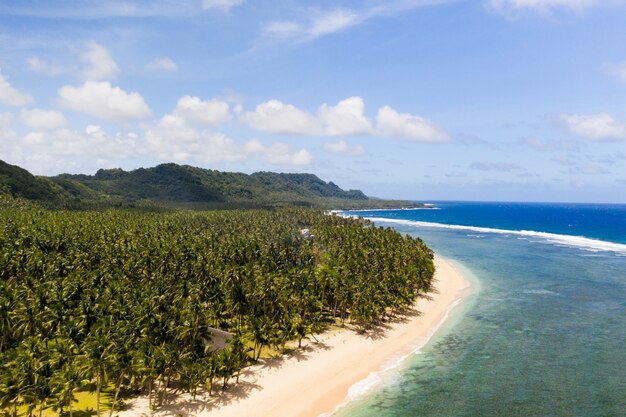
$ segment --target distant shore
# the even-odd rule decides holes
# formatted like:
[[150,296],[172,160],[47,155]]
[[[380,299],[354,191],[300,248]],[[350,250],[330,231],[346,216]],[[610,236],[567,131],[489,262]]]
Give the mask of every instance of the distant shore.
[[[213,397],[201,395],[194,402],[189,397],[181,395],[168,404],[154,412],[154,416],[191,415],[206,417],[279,416],[310,416],[329,415],[340,406],[350,400],[351,396],[377,380],[376,373],[389,368],[426,343],[435,331],[446,319],[450,311],[469,291],[469,281],[443,259],[435,256],[436,271],[434,291],[417,300],[411,311],[392,322],[385,323],[367,334],[360,334],[351,330],[333,330],[318,336],[319,344],[312,339],[304,342],[302,350],[297,350],[291,355],[267,360],[243,370],[238,384],[233,384],[225,391],[215,390]],[[150,415],[146,397],[140,397],[128,402],[120,416]]]

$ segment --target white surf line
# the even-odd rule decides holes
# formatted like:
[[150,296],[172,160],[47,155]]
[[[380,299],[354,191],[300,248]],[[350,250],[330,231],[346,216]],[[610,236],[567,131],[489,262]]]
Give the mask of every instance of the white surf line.
[[[540,238],[550,243],[563,245],[569,247],[574,247],[589,251],[602,251],[613,252],[617,254],[626,255],[626,244],[615,243],[581,236],[566,235],[528,230],[514,230],[490,228],[484,227],[446,224],[438,223],[398,219],[394,219],[375,217],[364,217],[371,221],[392,223],[412,226],[438,228],[442,228],[456,230],[463,230],[483,233],[502,234],[509,234],[521,236]],[[348,215],[339,213],[346,216],[355,217],[352,215]]]

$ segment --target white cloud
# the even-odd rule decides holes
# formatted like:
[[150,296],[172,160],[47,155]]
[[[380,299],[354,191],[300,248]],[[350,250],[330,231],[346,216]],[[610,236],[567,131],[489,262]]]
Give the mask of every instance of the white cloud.
[[269,23],[264,26],[264,32],[269,35],[281,38],[287,38],[294,35],[301,34],[306,32],[305,28],[301,25],[295,22],[287,21],[275,21]]
[[32,155],[49,155],[66,157],[99,158],[105,157],[116,159],[127,159],[135,156],[138,149],[136,135],[132,133],[121,133],[114,135],[107,134],[99,125],[89,125],[82,131],[67,129],[59,129],[46,132],[30,132],[22,137],[22,147]]
[[0,130],[7,130],[10,128],[13,118],[13,113],[4,112],[0,114]]
[[87,67],[83,71],[84,78],[87,80],[94,80],[94,81],[115,79],[119,72],[119,68],[107,49],[103,46],[95,42],[89,42],[88,45],[89,50],[82,55],[83,60],[87,63]]
[[163,160],[173,160],[179,162],[186,162],[190,161],[206,163],[235,162],[245,160],[247,156],[233,140],[221,133],[204,131],[199,132],[192,128],[171,125],[165,126],[162,122],[159,126],[146,132],[146,153]]
[[202,163],[237,162],[247,160],[251,158],[275,165],[308,165],[311,161],[311,155],[304,149],[295,150],[288,144],[276,142],[268,146],[257,140],[252,140],[241,144],[237,143],[222,133],[198,130],[188,124],[185,118],[177,114],[167,114],[155,125],[146,131],[146,152],[150,155],[158,158],[183,162],[189,161]]
[[229,11],[233,7],[238,6],[244,3],[244,0],[202,0],[202,8],[206,10],[209,9],[216,9],[224,11]]
[[275,142],[270,146],[263,145],[260,141],[256,140],[248,141],[244,146],[244,150],[254,157],[262,161],[275,165],[290,165],[299,166],[308,165],[312,162],[312,158],[309,152],[306,149],[294,150],[291,145],[279,142]]
[[257,105],[254,112],[245,112],[238,117],[242,122],[255,129],[266,132],[286,134],[294,134],[313,135],[319,133],[319,124],[313,115],[299,109],[292,105],[283,103],[277,100],[271,100]]
[[56,76],[65,73],[65,68],[58,64],[49,62],[33,56],[34,57],[29,57],[26,61],[28,67],[31,71],[45,75],[50,76]]
[[177,71],[178,67],[176,63],[171,59],[167,57],[161,58],[156,58],[146,65],[146,69],[153,71]]
[[230,122],[232,118],[229,108],[229,104],[227,102],[214,99],[204,101],[197,97],[185,96],[178,100],[174,113],[189,122],[215,126],[221,124]]
[[33,98],[29,95],[18,90],[12,87],[6,78],[0,73],[0,104],[19,107],[26,105],[33,101]]
[[296,149],[288,144],[277,142],[267,145],[257,140],[238,143],[222,133],[198,130],[188,126],[183,119],[174,115],[166,115],[156,124],[138,134],[134,132],[109,133],[99,125],[90,124],[83,131],[64,128],[49,130],[45,132],[35,131],[19,136],[5,129],[4,124],[10,125],[12,116],[8,113],[0,114],[0,151],[16,160],[31,161],[37,158],[47,158],[49,163],[55,161],[67,167],[77,163],[85,167],[92,165],[102,166],[103,161],[114,161],[119,165],[121,160],[144,159],[154,159],[187,163],[209,163],[240,162],[253,159],[270,164],[284,166],[301,166],[310,164],[312,159],[310,153],[304,149]]
[[547,12],[553,9],[568,9],[576,11],[580,11],[593,6],[600,4],[600,0],[489,0],[488,5],[493,9],[499,11],[510,11],[533,10],[541,12]]
[[240,115],[240,120],[246,124],[258,130],[274,133],[309,135],[320,135],[335,136],[365,134],[372,134],[372,123],[364,114],[365,106],[362,98],[354,96],[341,101],[334,106],[323,103],[315,116],[290,104],[285,104],[277,100],[271,100],[256,106],[255,112],[248,112]]
[[181,162],[191,161],[205,163],[240,162],[251,158],[278,165],[305,165],[311,163],[311,158],[307,150],[293,150],[290,145],[282,143],[275,143],[270,146],[263,145],[259,140],[250,141],[240,145],[222,133],[204,131],[200,132],[190,128],[176,129],[172,127],[166,128],[160,125],[159,129],[151,130],[146,133],[146,149],[147,153],[160,159],[166,159]]
[[351,97],[341,101],[335,106],[330,106],[324,103],[319,110],[319,118],[324,126],[324,130],[327,135],[337,136],[344,135],[372,134],[372,123],[364,114],[365,106],[362,97]]
[[326,11],[318,14],[311,22],[307,30],[309,36],[316,37],[327,34],[337,32],[354,25],[358,23],[361,18],[353,11],[346,9],[333,9],[335,10]]
[[365,151],[364,147],[360,145],[350,146],[346,141],[340,141],[335,143],[328,143],[324,144],[324,149],[329,152],[343,155],[348,156],[355,156],[364,155]]
[[371,120],[365,116],[365,104],[361,97],[353,96],[338,102],[334,107],[325,103],[321,105],[315,115],[277,100],[271,100],[257,105],[254,112],[246,112],[239,115],[239,120],[252,128],[269,133],[321,136],[368,135],[404,138],[415,141],[438,142],[447,140],[447,135],[428,119],[406,113],[399,113],[389,106],[381,107],[378,111],[376,119],[376,129],[372,125]]
[[5,112],[0,114],[0,155],[3,155],[0,158],[5,160],[12,151],[11,147],[13,139],[17,138],[16,137],[16,132],[11,129],[13,120],[13,114]]
[[407,113],[400,113],[388,106],[383,106],[378,111],[376,118],[378,133],[383,136],[403,138],[414,141],[433,142],[441,142],[447,140],[447,134],[439,129],[434,123],[427,119]]
[[66,125],[67,121],[62,112],[51,110],[44,110],[35,108],[30,110],[24,109],[20,111],[20,119],[25,126],[38,130],[48,130],[57,129]]
[[604,63],[603,68],[605,72],[615,77],[622,82],[626,82],[626,61],[622,61],[617,63]]
[[325,35],[337,32],[359,23],[364,17],[354,11],[349,9],[341,8],[321,11],[313,9],[308,12],[309,20],[306,22],[284,21],[276,21],[268,23],[264,27],[264,32],[271,37],[282,38],[287,38],[303,40],[310,40]]
[[611,140],[621,140],[626,139],[626,127],[607,113],[603,113],[588,115],[579,115],[562,113],[559,117],[561,124],[569,131],[577,135],[594,141]]
[[150,116],[151,112],[140,93],[128,93],[118,87],[114,87],[108,82],[87,81],[80,87],[66,86],[60,88],[58,92],[60,105],[73,110],[106,119],[120,121],[143,118]]
[[315,8],[310,8],[303,14],[304,18],[290,21],[274,21],[263,25],[263,32],[269,37],[295,41],[308,41],[326,35],[338,32],[364,23],[371,19],[384,16],[393,16],[402,12],[423,7],[449,3],[457,0],[391,0],[380,4],[361,9],[335,8],[326,10]]

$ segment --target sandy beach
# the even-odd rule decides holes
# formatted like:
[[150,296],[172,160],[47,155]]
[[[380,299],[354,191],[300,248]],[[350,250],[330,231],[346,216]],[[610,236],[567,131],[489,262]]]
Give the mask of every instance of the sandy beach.
[[[376,373],[385,370],[427,342],[434,332],[447,317],[451,309],[469,290],[469,282],[442,258],[436,257],[435,291],[417,301],[412,311],[392,322],[386,323],[368,334],[359,334],[354,331],[345,329],[329,331],[318,337],[319,344],[312,339],[303,342],[304,348],[288,356],[266,360],[259,364],[245,369],[241,374],[239,384],[234,385],[234,379],[227,391],[216,390],[217,394],[213,397],[198,395],[196,401],[180,396],[154,413],[158,416],[173,415],[192,415],[206,417],[241,417],[312,416],[329,415],[339,406],[349,400],[352,391],[376,379]],[[146,397],[142,397],[129,402],[120,416],[149,415]]]

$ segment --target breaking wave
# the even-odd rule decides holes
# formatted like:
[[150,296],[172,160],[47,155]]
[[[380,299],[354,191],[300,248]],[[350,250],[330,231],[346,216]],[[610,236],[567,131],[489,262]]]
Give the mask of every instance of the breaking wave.
[[619,255],[626,255],[626,244],[622,244],[579,236],[566,235],[536,231],[528,230],[512,230],[491,228],[474,226],[456,225],[419,221],[373,217],[365,217],[369,220],[377,222],[382,222],[406,225],[420,227],[439,228],[468,231],[482,233],[501,234],[512,235],[536,238],[548,243],[578,248],[583,250],[595,252],[612,252]]

